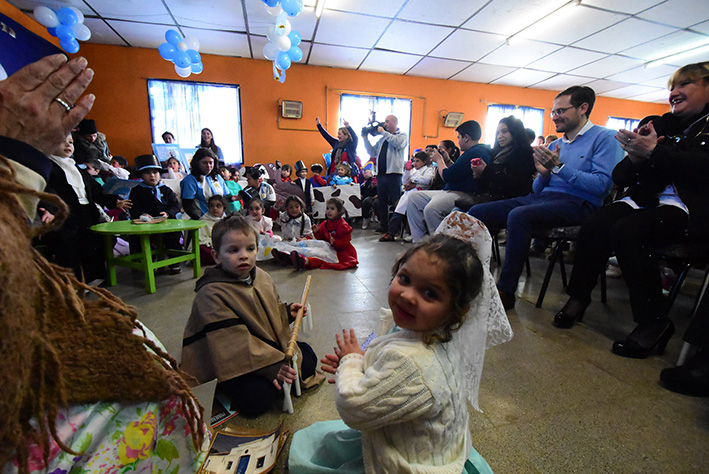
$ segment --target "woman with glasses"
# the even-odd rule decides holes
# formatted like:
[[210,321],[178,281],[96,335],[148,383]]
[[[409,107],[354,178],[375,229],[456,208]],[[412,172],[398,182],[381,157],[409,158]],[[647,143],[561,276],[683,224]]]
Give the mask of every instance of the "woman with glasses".
[[705,238],[709,233],[709,61],[685,66],[676,71],[668,82],[671,111],[657,120],[648,121],[634,131],[620,130],[616,136],[627,156],[613,170],[613,180],[620,187],[629,188],[620,198],[591,216],[581,229],[572,275],[567,290],[570,298],[554,319],[554,326],[567,329],[580,320],[591,301],[590,295],[610,255],[616,255],[629,290],[630,301],[636,328],[623,340],[614,342],[612,352],[623,357],[645,358],[655,350],[661,354],[675,329],[668,317],[668,307],[662,293],[661,278],[657,259],[651,255],[651,247],[681,241],[687,238]]

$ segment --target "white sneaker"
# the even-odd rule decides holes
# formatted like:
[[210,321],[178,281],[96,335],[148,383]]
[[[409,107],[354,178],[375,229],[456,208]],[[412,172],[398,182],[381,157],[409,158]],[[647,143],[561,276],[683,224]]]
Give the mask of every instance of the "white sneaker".
[[368,228],[368,226],[370,221],[371,220],[367,218],[363,218],[362,225],[361,227],[363,230]]
[[412,236],[410,235],[408,235],[403,238],[403,240],[404,242],[411,243],[413,242]]

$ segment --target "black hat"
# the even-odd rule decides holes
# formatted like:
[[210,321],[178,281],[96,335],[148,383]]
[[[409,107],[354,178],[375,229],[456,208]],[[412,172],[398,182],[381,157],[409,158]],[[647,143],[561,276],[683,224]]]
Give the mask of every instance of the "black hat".
[[159,161],[154,155],[150,154],[141,155],[135,158],[135,165],[138,171],[142,171],[148,169],[155,169],[162,170],[162,167]]
[[83,135],[88,135],[97,133],[97,129],[95,121],[91,119],[83,119],[79,124],[78,129],[79,133]]
[[316,172],[321,172],[323,171],[323,167],[321,164],[317,163],[316,163],[312,165],[311,166],[311,171]]
[[302,160],[300,160],[295,163],[295,169],[296,173],[298,173],[303,170],[307,170],[307,168]]

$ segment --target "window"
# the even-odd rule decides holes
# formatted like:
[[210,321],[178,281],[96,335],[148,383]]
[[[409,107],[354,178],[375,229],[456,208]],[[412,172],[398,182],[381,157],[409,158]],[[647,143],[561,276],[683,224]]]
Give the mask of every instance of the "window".
[[615,117],[609,116],[606,128],[612,129],[616,131],[622,129],[629,130],[633,130],[638,127],[640,121],[635,119],[627,118]]
[[209,84],[183,81],[153,80],[149,78],[148,87],[151,115],[151,123],[154,143],[163,143],[161,136],[165,131],[172,132],[181,148],[193,150],[201,142],[201,129],[209,128],[213,133],[215,143],[221,148],[227,164],[243,164],[243,147],[240,108],[240,89],[238,85]]
[[[361,130],[369,121],[372,111],[376,112],[376,120],[383,123],[387,115],[397,116],[399,129],[410,137],[411,109],[411,100],[409,99],[342,94],[340,104],[340,120],[347,120],[359,138],[357,152],[363,164],[369,159],[369,153],[365,150],[364,139],[361,135]],[[335,136],[336,128],[332,125],[328,131]],[[376,143],[377,137],[370,137],[372,143]],[[342,125],[340,121],[338,128]]]
[[537,136],[542,135],[543,133],[544,109],[512,105],[493,104],[488,106],[483,138],[485,143],[491,146],[494,144],[497,127],[501,119],[512,115],[519,119],[523,122],[525,128],[529,128],[533,130]]

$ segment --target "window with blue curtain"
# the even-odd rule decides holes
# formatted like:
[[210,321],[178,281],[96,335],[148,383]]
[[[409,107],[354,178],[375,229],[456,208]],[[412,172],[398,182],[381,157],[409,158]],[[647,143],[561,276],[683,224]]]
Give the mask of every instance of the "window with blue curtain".
[[534,130],[537,136],[543,134],[544,109],[522,106],[499,104],[492,104],[488,106],[486,119],[483,131],[483,142],[492,146],[495,140],[496,131],[499,123],[502,118],[512,115],[521,120],[526,128]]
[[[338,123],[322,124],[332,136],[336,136],[337,129],[343,125],[343,121],[347,120],[359,138],[357,153],[363,165],[369,159],[369,155],[364,146],[364,140],[361,136],[361,129],[368,124],[372,110],[375,114],[376,120],[383,123],[388,115],[397,116],[399,129],[410,137],[411,113],[411,99],[347,94],[342,94],[340,101],[340,115]],[[378,136],[368,137],[373,145],[378,140]]]
[[609,116],[607,121],[606,128],[612,129],[617,131],[621,129],[628,130],[633,130],[638,127],[639,121],[640,120],[629,118],[615,117]]
[[171,132],[175,137],[178,144],[184,149],[193,149],[200,144],[202,128],[208,128],[213,132],[214,141],[222,150],[226,164],[243,164],[243,146],[240,110],[240,87],[236,85],[210,84],[185,81],[174,81],[149,79],[148,83],[153,139],[153,143],[163,143],[161,136],[165,131]]

